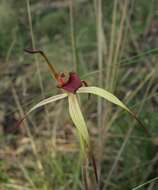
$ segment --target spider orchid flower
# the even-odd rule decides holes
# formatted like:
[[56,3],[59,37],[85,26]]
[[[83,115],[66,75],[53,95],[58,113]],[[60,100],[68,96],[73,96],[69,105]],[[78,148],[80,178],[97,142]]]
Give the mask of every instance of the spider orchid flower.
[[[141,122],[135,114],[121,101],[115,96],[111,93],[101,88],[93,86],[87,86],[86,82],[81,80],[79,76],[74,72],[70,72],[67,77],[66,77],[64,73],[58,73],[50,63],[45,54],[40,50],[35,50],[25,49],[26,52],[31,53],[40,53],[46,61],[53,77],[57,82],[57,87],[61,89],[62,89],[62,93],[45,99],[41,101],[31,108],[26,114],[19,124],[31,113],[38,108],[50,103],[63,99],[68,99],[69,107],[69,113],[72,120],[72,121],[76,127],[80,142],[82,153],[90,153],[91,149],[90,144],[90,138],[86,123],[83,116],[78,100],[78,94],[84,94],[86,93],[95,95],[99,96],[112,103],[122,108],[132,115],[145,130],[149,133],[148,131]],[[94,164],[94,170],[97,170],[95,169],[96,167],[94,162]],[[97,173],[96,175],[95,173],[96,177],[97,179]]]
[[58,84],[57,87],[63,89],[62,93],[45,99],[41,101],[34,106],[26,113],[25,117],[21,120],[19,124],[32,112],[40,107],[41,107],[52,102],[54,102],[63,99],[68,99],[69,107],[69,113],[72,120],[77,129],[78,135],[80,139],[82,150],[85,150],[85,148],[90,148],[90,139],[87,127],[78,101],[77,94],[84,94],[86,93],[95,95],[99,96],[112,103],[122,108],[132,115],[145,130],[149,135],[150,136],[149,132],[135,114],[121,101],[115,96],[111,93],[101,88],[93,86],[88,86],[86,82],[81,80],[79,76],[74,72],[70,72],[67,78],[64,73],[58,73],[50,63],[47,57],[44,53],[43,51],[39,50],[25,49],[26,52],[31,53],[40,53],[43,57],[47,63],[52,75],[56,80]]

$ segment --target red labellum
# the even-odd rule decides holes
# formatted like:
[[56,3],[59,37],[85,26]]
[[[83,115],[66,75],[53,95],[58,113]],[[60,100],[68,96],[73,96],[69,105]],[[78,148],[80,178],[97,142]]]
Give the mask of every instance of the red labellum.
[[63,84],[62,84],[61,88],[69,92],[74,93],[82,86],[82,82],[80,78],[76,73],[72,72],[69,73],[69,78],[67,82]]

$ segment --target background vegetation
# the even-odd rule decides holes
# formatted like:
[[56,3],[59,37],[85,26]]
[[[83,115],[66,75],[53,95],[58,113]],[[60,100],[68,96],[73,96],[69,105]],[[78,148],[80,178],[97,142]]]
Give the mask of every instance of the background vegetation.
[[[0,128],[0,190],[9,190],[75,190],[84,188],[81,173],[81,162],[78,152],[78,142],[73,125],[68,114],[67,103],[59,102],[47,106],[34,114],[22,124],[22,127],[13,132],[17,122],[31,106],[46,97],[57,94],[59,90],[49,74],[46,64],[39,56],[34,56],[24,53],[23,48],[36,47],[45,51],[51,61],[59,71],[66,71],[77,70],[81,77],[91,85],[102,86],[122,99],[132,110],[136,112],[152,134],[154,138],[150,139],[131,117],[120,109],[99,99],[97,101],[93,96],[88,100],[86,95],[81,99],[83,112],[87,121],[93,142],[95,155],[97,161],[99,177],[101,181],[99,190],[129,190],[153,178],[158,176],[158,156],[157,152],[158,116],[158,66],[157,62],[158,48],[158,0],[101,0],[79,0],[73,1],[59,0],[28,0],[24,1],[10,0],[0,0]],[[158,190],[158,183],[156,181],[140,189],[149,190]],[[90,189],[97,189],[93,183],[93,176],[89,175],[89,180],[92,184]],[[89,171],[93,170],[90,165]]]

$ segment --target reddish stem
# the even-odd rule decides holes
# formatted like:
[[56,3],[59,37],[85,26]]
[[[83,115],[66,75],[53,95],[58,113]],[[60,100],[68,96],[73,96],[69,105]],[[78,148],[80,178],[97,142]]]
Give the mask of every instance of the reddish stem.
[[55,69],[49,61],[46,55],[43,51],[36,49],[24,49],[25,52],[33,54],[36,53],[42,54],[41,55],[45,60],[46,61],[51,72],[51,73],[56,80],[58,81],[59,76],[58,71],[57,73]]
[[93,152],[91,155],[93,168],[94,170],[95,178],[98,185],[99,180],[98,179],[97,168],[95,158],[93,154]]

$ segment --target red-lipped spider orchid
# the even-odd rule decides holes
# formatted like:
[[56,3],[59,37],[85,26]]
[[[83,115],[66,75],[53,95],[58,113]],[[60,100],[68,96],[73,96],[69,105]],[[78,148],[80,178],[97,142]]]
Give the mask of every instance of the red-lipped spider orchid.
[[81,80],[79,76],[74,72],[70,72],[67,77],[64,73],[58,73],[49,61],[47,57],[42,50],[37,50],[25,49],[26,52],[31,53],[40,53],[43,57],[47,63],[50,70],[52,76],[57,82],[57,87],[61,89],[62,89],[62,93],[45,99],[40,102],[34,106],[26,113],[25,117],[21,120],[19,124],[32,112],[38,108],[45,105],[56,101],[61,99],[68,98],[69,106],[69,113],[72,120],[77,129],[78,135],[79,136],[82,153],[91,157],[96,179],[98,181],[97,171],[94,157],[92,153],[89,134],[88,131],[86,124],[79,105],[77,95],[80,94],[84,93],[93,94],[101,97],[107,100],[112,103],[117,105],[121,107],[133,116],[138,122],[147,132],[150,136],[150,134],[135,114],[121,101],[115,96],[111,93],[101,88],[93,86],[87,86],[86,82]]

